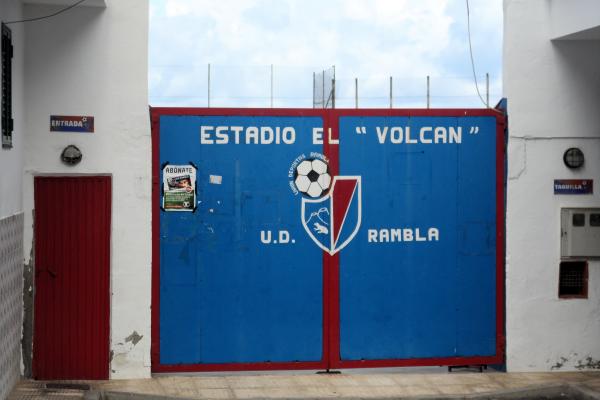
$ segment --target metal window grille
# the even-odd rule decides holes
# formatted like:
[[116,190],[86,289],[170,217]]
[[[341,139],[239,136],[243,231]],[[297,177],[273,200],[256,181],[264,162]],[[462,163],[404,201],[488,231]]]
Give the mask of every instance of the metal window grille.
[[13,121],[12,116],[12,60],[13,56],[12,35],[11,31],[5,24],[1,24],[1,62],[2,66],[1,81],[1,89],[2,93],[1,108],[2,148],[12,148]]
[[560,263],[559,286],[559,298],[587,298],[588,286],[588,269],[587,262],[583,261],[566,261]]

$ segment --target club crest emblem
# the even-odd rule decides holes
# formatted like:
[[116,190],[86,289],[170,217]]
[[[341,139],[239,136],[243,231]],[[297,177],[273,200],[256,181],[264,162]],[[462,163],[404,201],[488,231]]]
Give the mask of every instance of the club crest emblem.
[[335,176],[328,192],[324,197],[316,199],[302,198],[301,212],[303,225],[310,238],[322,249],[332,255],[337,253],[350,243],[359,230],[361,222],[361,176]]
[[306,232],[316,245],[331,255],[335,254],[344,248],[356,236],[361,224],[361,176],[332,176],[327,158],[319,153],[311,153],[309,157],[302,155],[295,159],[289,170],[290,186],[295,195],[302,194],[301,213],[302,224]]

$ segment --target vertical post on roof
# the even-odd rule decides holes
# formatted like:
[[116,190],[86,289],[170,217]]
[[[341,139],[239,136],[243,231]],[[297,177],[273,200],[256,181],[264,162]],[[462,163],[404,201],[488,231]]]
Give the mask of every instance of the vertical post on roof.
[[430,77],[428,74],[427,79],[427,109],[431,108],[430,107]]
[[315,97],[316,93],[316,74],[317,73],[313,72],[313,108],[316,108],[316,101]]
[[207,85],[207,100],[208,108],[210,108],[211,86],[211,66],[209,62],[208,66]]
[[488,109],[489,107],[489,73],[486,73],[486,105]]
[[335,64],[333,67],[333,72],[332,87],[332,91],[331,95],[332,99],[332,109],[335,109],[335,83],[336,79],[335,68]]
[[355,78],[355,108],[358,108],[358,78]]
[[322,102],[323,108],[326,108],[325,97],[325,70],[323,70],[322,81]]
[[393,78],[394,77],[390,76],[389,81],[389,93],[390,109],[393,108]]
[[332,98],[332,109],[335,109],[335,79],[336,78],[332,79]]
[[271,64],[270,69],[270,107],[273,108],[273,64]]

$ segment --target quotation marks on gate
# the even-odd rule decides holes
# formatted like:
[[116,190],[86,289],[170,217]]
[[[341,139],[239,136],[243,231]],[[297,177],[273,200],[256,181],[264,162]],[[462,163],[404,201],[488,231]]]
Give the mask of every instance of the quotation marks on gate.
[[366,135],[367,131],[366,133],[366,127],[362,126],[357,126],[356,129],[356,133],[360,135],[361,134]]
[[[367,128],[364,126],[356,126],[355,128],[356,134],[361,135],[366,135],[367,133]],[[479,127],[477,126],[471,126],[469,129],[469,134],[475,134],[479,133]],[[379,128],[378,131],[379,132],[380,132]]]
[[[375,126],[374,130],[376,134],[378,142],[381,144],[389,143],[394,144],[443,144],[462,143],[462,127],[447,126],[424,126],[419,128],[415,128],[410,126]],[[369,129],[365,126],[356,126],[354,129],[356,134],[362,137],[373,131],[373,129]],[[471,126],[467,129],[470,135],[478,134],[480,129],[479,126]]]

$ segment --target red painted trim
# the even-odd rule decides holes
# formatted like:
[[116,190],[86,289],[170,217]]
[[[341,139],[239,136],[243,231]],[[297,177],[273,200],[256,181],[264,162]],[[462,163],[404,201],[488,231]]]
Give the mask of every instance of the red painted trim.
[[387,360],[363,360],[341,361],[337,364],[337,368],[366,368],[389,367],[404,367],[427,366],[442,366],[465,365],[482,365],[499,364],[503,361],[501,356],[491,356],[489,357],[458,357],[436,358],[393,359]]
[[329,296],[328,296],[330,320],[329,345],[330,345],[328,356],[328,369],[333,369],[340,368],[339,364],[341,359],[340,342],[340,314],[339,265],[339,252],[334,255],[329,257]]
[[496,110],[492,109],[336,109],[334,110],[329,110],[333,119],[337,119],[343,116],[390,116],[423,117],[434,117],[438,116],[443,117],[458,117],[481,116],[491,116],[504,119],[503,115]]
[[453,116],[457,117],[474,116],[494,116],[503,121],[504,117],[499,111],[492,109],[336,109],[332,110],[299,108],[197,108],[175,107],[152,107],[151,111],[153,115],[165,115],[200,116],[204,115],[243,116],[322,116],[326,114],[330,114],[332,123],[340,116],[433,116]]
[[171,115],[194,116],[244,116],[314,116],[321,117],[325,114],[323,109],[305,109],[283,108],[197,108],[173,108],[157,107],[151,109],[153,115]]
[[[339,368],[339,361],[341,357],[340,346],[340,317],[339,276],[339,253],[332,256],[328,254],[324,254],[328,264],[328,281],[327,302],[328,312],[330,317],[329,322],[329,333],[328,337],[329,347],[327,363],[328,369],[334,369]],[[327,116],[327,126],[324,130],[324,134],[326,150],[326,155],[329,160],[330,172],[332,176],[338,176],[340,171],[339,130],[339,118],[328,109]],[[333,143],[329,142],[331,138]]]
[[[505,206],[504,202],[505,178],[505,116],[497,110],[489,109],[337,109],[333,110],[313,109],[267,109],[237,108],[173,108],[157,107],[151,109],[153,155],[152,153],[152,228],[153,232],[152,255],[152,335],[151,348],[152,372],[188,372],[311,369],[357,368],[481,364],[500,364],[504,362],[505,337],[504,319],[504,264]],[[328,127],[332,129],[332,139],[339,139],[339,116],[452,116],[456,117],[477,116],[494,116],[497,122],[496,161],[496,223],[497,227],[496,268],[496,280],[497,297],[496,312],[497,344],[496,355],[487,357],[455,357],[344,361],[340,360],[339,253],[333,256],[323,253],[323,360],[316,362],[194,364],[160,365],[160,309],[160,264],[159,219],[160,215],[159,148],[160,125],[159,120],[161,115],[201,116],[205,115],[240,116],[312,116],[323,118],[324,136],[323,153],[328,158],[332,176],[339,175],[339,144],[329,143]]]
[[329,279],[330,274],[329,255],[325,252],[323,252],[322,259],[323,282],[322,301],[323,312],[322,341],[322,366],[319,368],[329,369],[329,357],[328,357],[330,346],[330,327],[328,322],[331,318],[329,308],[330,301],[328,297],[329,295]]
[[108,355],[108,361],[106,364],[106,368],[102,373],[103,379],[109,379],[111,364],[110,352],[111,342],[111,325],[112,303],[111,278],[112,278],[112,242],[113,238],[112,231],[113,226],[112,222],[113,214],[113,198],[112,175],[103,177],[101,178],[107,182],[107,195],[108,199],[106,213],[107,213],[108,237],[107,249],[108,261],[108,271],[104,285],[105,285],[103,289],[107,294],[108,299],[107,300],[108,303],[105,316],[101,316],[105,322],[105,327]]
[[160,132],[160,125],[159,121],[160,113],[155,109],[151,108],[150,111],[152,139],[152,200],[151,204],[152,210],[152,286],[151,313],[151,369],[154,373],[160,364],[160,258],[160,226],[159,222],[160,218],[160,176],[159,172],[160,164],[160,148],[159,144]]
[[188,364],[166,365],[157,365],[152,367],[152,372],[164,373],[183,372],[201,372],[224,371],[261,371],[278,370],[325,369],[323,361],[316,362],[300,362],[246,363],[234,363],[212,364]]
[[500,115],[496,114],[496,298],[496,355],[499,359],[498,364],[503,363],[505,354],[505,186],[506,184],[505,179],[506,151],[505,147],[506,117],[504,114]]
[[[331,256],[324,251],[322,255],[323,283],[323,295],[322,299],[323,307],[323,350],[322,357],[324,365],[323,369],[330,369],[329,363],[331,358],[330,356],[331,342],[330,338],[331,327],[329,323],[332,319],[331,314],[331,305],[332,301],[330,297],[331,277]],[[329,114],[323,112],[323,153],[329,161],[330,175],[333,176],[337,173],[332,158],[335,158],[328,140],[328,129],[330,125],[330,119]]]

